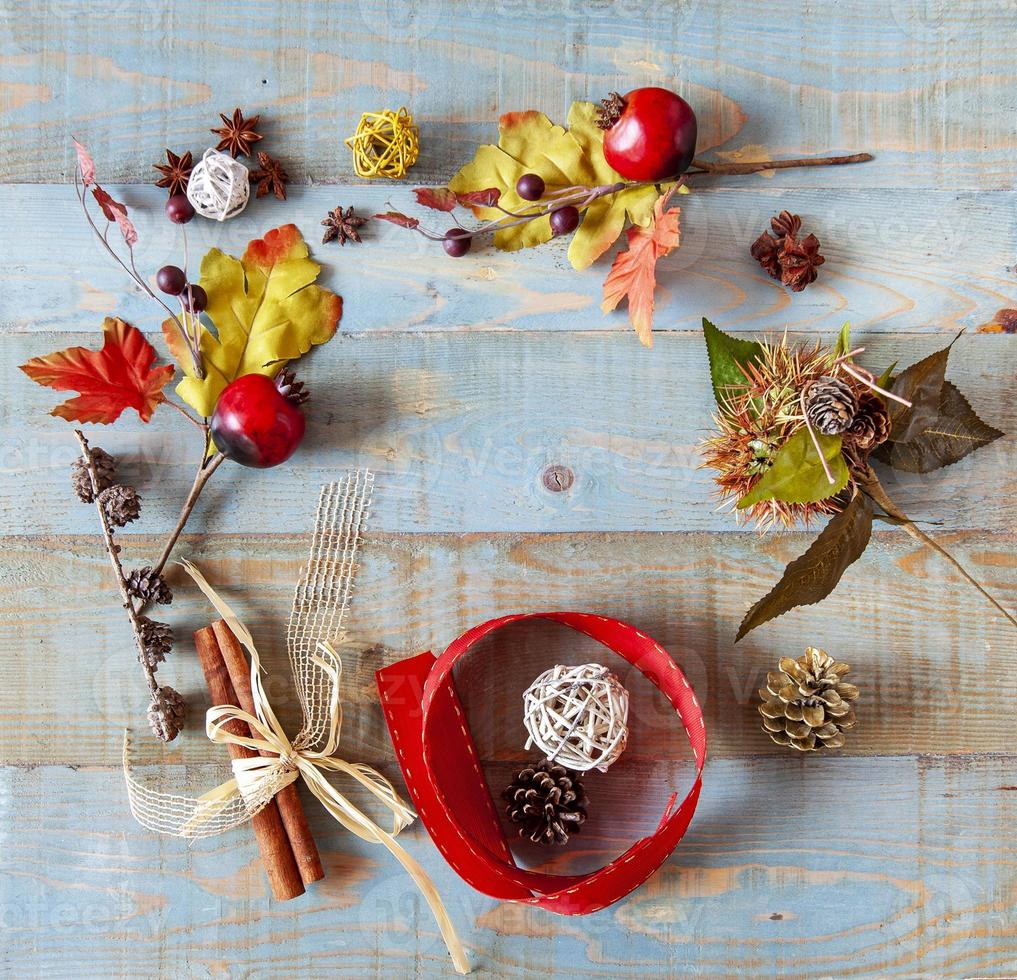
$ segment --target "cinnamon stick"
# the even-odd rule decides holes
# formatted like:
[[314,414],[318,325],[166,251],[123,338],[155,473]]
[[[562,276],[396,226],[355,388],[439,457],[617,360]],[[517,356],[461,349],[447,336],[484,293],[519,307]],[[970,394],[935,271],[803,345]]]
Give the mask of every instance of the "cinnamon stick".
[[[275,799],[304,884],[308,885],[325,877],[325,872],[296,785],[291,784],[279,792]],[[250,679],[250,667],[241,645],[227,624],[220,620],[212,624],[218,646],[238,698],[238,705],[250,714],[256,713]]]
[[[276,803],[274,799],[252,818],[252,824],[263,864],[266,870],[273,896],[282,902],[296,897],[304,892],[303,882]],[[199,659],[213,703],[218,704],[237,705],[237,697],[220,651],[213,628],[209,626],[194,632],[194,639]],[[228,744],[228,749],[232,758],[252,758],[258,756],[256,752],[243,746]],[[250,736],[250,731],[247,725],[239,721],[232,721],[225,727],[231,734]]]

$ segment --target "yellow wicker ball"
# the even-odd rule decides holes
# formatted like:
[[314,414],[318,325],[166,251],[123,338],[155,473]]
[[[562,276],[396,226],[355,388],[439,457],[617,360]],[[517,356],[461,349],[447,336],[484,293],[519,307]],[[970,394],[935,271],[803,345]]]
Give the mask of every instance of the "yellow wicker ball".
[[403,177],[407,171],[417,160],[419,153],[419,132],[406,108],[402,106],[398,111],[384,110],[377,112],[365,112],[361,117],[355,133],[344,141],[353,153],[355,171],[358,176],[366,178],[385,177],[396,179]]

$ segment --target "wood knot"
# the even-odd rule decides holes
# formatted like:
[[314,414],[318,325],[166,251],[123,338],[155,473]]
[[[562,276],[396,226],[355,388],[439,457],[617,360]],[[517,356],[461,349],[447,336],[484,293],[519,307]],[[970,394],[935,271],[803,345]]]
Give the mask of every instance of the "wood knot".
[[561,492],[569,490],[574,482],[574,473],[569,467],[561,465],[551,465],[546,468],[542,475],[542,483],[545,489],[551,492]]

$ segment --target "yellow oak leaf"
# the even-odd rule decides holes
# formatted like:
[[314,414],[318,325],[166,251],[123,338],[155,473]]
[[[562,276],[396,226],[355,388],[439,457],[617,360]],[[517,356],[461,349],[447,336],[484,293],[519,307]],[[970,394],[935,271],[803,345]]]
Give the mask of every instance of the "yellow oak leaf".
[[171,320],[163,324],[164,335],[186,376],[175,389],[182,399],[204,417],[210,416],[223,389],[236,378],[253,373],[273,377],[284,364],[333,337],[342,312],[342,298],[315,284],[321,267],[310,259],[308,248],[295,225],[289,224],[269,231],[263,238],[251,241],[239,260],[213,247],[202,260],[200,284],[209,297],[206,312],[216,332],[202,328],[200,347],[205,376],[201,381],[194,376],[188,353],[176,333]]
[[[551,122],[545,114],[534,110],[504,114],[500,119],[498,145],[480,145],[472,161],[460,170],[448,184],[457,194],[496,186],[502,192],[498,204],[509,211],[519,212],[532,209],[534,204],[519,197],[515,188],[520,175],[533,172],[545,179],[546,193],[572,186],[597,187],[622,180],[607,163],[603,153],[603,132],[595,125],[597,106],[588,102],[574,102],[570,110],[567,130]],[[623,231],[626,219],[639,226],[649,225],[659,192],[652,186],[630,188],[595,200],[585,212],[582,223],[573,236],[568,253],[571,264],[579,270],[587,267],[605,252]],[[511,251],[543,244],[552,237],[547,216],[497,231],[493,243],[500,249]],[[503,212],[494,208],[474,208],[475,215],[482,220],[488,221],[506,217]]]
[[629,318],[641,342],[651,348],[656,279],[655,270],[657,260],[679,245],[680,233],[679,224],[680,208],[666,209],[670,194],[659,196],[654,208],[652,225],[647,228],[634,227],[627,232],[629,247],[617,254],[603,286],[602,312],[614,310],[623,298],[627,298]]

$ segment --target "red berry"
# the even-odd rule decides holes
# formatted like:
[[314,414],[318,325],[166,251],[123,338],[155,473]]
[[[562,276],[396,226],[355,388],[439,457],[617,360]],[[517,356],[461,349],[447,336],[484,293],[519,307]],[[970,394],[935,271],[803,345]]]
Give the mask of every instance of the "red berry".
[[545,181],[538,174],[530,173],[526,173],[521,176],[517,182],[516,191],[519,197],[528,201],[536,201],[542,198],[546,188]]
[[442,244],[447,254],[452,257],[461,257],[466,255],[470,250],[472,243],[472,238],[466,230],[461,228],[453,228],[446,231]]
[[206,292],[200,285],[188,284],[182,294],[182,299],[184,307],[190,312],[197,313],[204,311],[207,307],[208,300]]
[[211,420],[211,435],[217,449],[227,457],[245,466],[264,468],[275,466],[287,460],[299,446],[305,432],[305,418],[301,409],[280,392],[274,380],[258,374],[244,375],[229,384],[220,395]]
[[550,216],[550,225],[554,236],[558,236],[567,234],[575,230],[579,223],[580,219],[580,214],[577,208],[573,206],[565,206],[552,212]]
[[179,193],[168,198],[165,207],[165,212],[168,218],[173,222],[179,224],[184,224],[190,221],[195,215],[195,211],[185,194]]
[[630,91],[623,99],[624,107],[604,135],[604,154],[608,164],[627,180],[655,181],[678,176],[688,168],[695,155],[697,132],[696,116],[690,105],[674,93],[662,88],[648,87]]
[[187,284],[186,275],[179,267],[168,265],[159,269],[156,275],[156,281],[160,290],[169,295],[177,296],[183,292]]

